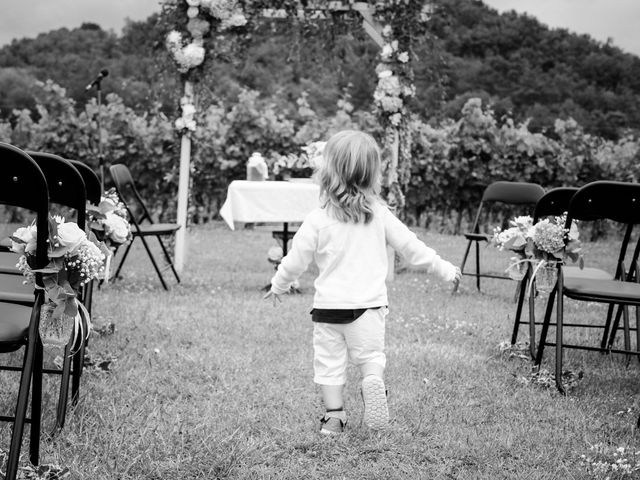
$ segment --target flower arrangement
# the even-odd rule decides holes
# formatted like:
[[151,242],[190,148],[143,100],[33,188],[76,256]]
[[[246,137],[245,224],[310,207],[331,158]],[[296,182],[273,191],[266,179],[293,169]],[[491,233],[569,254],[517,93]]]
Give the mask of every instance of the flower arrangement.
[[374,94],[374,102],[384,118],[394,127],[399,127],[402,120],[407,99],[416,95],[416,90],[406,71],[410,57],[408,51],[399,51],[399,44],[397,40],[392,40],[393,28],[387,24],[382,30],[383,43],[380,55],[381,61],[376,68],[378,82]]
[[574,262],[579,261],[582,268],[583,262],[581,251],[581,243],[579,239],[579,232],[575,220],[571,225],[569,229],[565,228],[566,214],[560,216],[545,218],[534,224],[531,216],[518,216],[509,222],[510,227],[504,230],[499,227],[495,227],[492,242],[499,250],[510,250],[518,255],[511,258],[511,263],[506,272],[514,278],[525,276],[523,267],[526,267],[526,262],[536,262],[536,269],[551,264],[562,262],[567,258]]
[[96,235],[99,240],[104,242],[109,247],[117,247],[131,240],[132,236],[131,227],[128,221],[128,214],[125,205],[121,202],[117,193],[113,187],[103,194],[99,206],[87,204],[87,212],[88,222],[91,229]]
[[[87,312],[77,299],[81,286],[99,277],[103,270],[108,251],[107,247],[92,234],[88,235],[73,222],[66,222],[63,217],[50,216],[49,221],[48,257],[50,262],[44,269],[35,269],[35,257],[37,230],[35,222],[28,226],[18,228],[11,236],[11,250],[20,255],[17,266],[26,278],[25,282],[35,284],[35,274],[41,273],[45,295],[45,303],[42,308],[42,312],[46,313],[46,323],[44,314],[41,319],[41,336],[46,345],[43,330],[53,325],[54,330],[70,331],[73,326],[76,337],[83,329],[83,323],[79,311],[83,309],[88,327],[90,328],[90,320]],[[61,346],[66,345],[71,337],[62,337]]]
[[205,58],[204,37],[212,30],[212,25],[219,31],[224,31],[245,25],[247,20],[238,1],[234,0],[174,0],[170,2],[164,2],[168,6],[173,6],[177,8],[186,8],[186,15],[188,19],[186,26],[189,37],[176,30],[171,30],[166,37],[166,46],[176,63],[181,73],[186,73],[190,70],[203,64]]

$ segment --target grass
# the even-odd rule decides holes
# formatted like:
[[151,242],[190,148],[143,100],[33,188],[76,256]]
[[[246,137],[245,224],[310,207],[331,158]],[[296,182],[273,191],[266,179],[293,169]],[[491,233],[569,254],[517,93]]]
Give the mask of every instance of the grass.
[[[73,479],[264,479],[333,478],[360,479],[476,479],[521,478],[534,479],[633,478],[620,470],[612,473],[612,466],[621,456],[635,468],[635,452],[640,449],[635,424],[638,413],[638,364],[634,359],[627,368],[624,357],[568,350],[566,367],[585,376],[567,396],[530,381],[530,361],[500,351],[499,344],[510,339],[514,311],[514,283],[487,279],[480,294],[469,277],[464,278],[460,294],[451,296],[449,286],[423,272],[405,270],[389,284],[390,308],[387,332],[387,382],[392,422],[387,432],[371,432],[361,424],[362,409],[356,370],[351,368],[345,395],[349,417],[349,432],[337,439],[321,437],[317,431],[322,408],[312,377],[311,318],[313,269],[301,277],[302,294],[286,296],[283,304],[275,308],[262,300],[261,288],[274,272],[265,255],[273,243],[268,226],[231,232],[221,223],[193,229],[182,284],[163,292],[142,249],[136,248],[122,280],[96,291],[93,310],[96,327],[115,324],[115,333],[94,334],[89,345],[92,359],[107,369],[89,367],[83,377],[80,403],[69,415],[64,430],[53,438],[43,438],[41,463],[69,467]],[[463,239],[416,230],[420,237],[447,259],[459,263],[464,249]],[[44,431],[51,429],[58,379],[46,381]],[[567,303],[566,314],[598,319],[602,314],[603,306]],[[481,252],[494,271],[505,268],[508,255],[487,247]],[[607,245],[602,243],[587,248],[588,265],[608,260]],[[11,374],[2,373],[1,408],[12,410],[15,401],[6,394]],[[9,427],[1,426],[0,449],[8,450]],[[553,371],[552,349],[547,350],[543,367]],[[528,340],[525,326],[519,340]]]

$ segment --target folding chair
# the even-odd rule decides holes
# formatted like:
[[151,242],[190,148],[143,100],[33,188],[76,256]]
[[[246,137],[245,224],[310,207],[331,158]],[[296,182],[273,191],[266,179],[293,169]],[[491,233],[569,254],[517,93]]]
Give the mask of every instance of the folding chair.
[[[67,159],[77,169],[82,177],[85,185],[86,193],[86,200],[92,204],[97,205],[100,203],[102,196],[102,185],[100,179],[93,169],[80,161]],[[93,280],[84,286],[81,300],[88,312],[91,314],[92,301],[94,285],[94,281]],[[84,349],[84,344],[82,348]]]
[[[530,341],[529,347],[531,358],[535,359],[535,325],[539,325],[543,322],[535,322],[535,317],[534,286],[530,286],[532,294],[529,298],[529,321],[521,321],[521,317],[526,293],[528,289],[525,287],[529,281],[536,281],[531,276],[533,269],[532,265],[528,263],[526,272],[521,284],[522,288],[519,289],[518,298],[511,341],[512,346],[516,344],[520,324],[528,324]],[[533,220],[534,224],[544,217],[553,216],[559,216],[563,214],[568,210],[569,202],[578,189],[574,187],[559,187],[550,190],[542,196],[536,204],[534,211]]]
[[[467,243],[461,266],[461,274],[476,277],[476,284],[479,292],[481,287],[480,278],[484,277],[498,279],[511,279],[508,276],[489,273],[482,273],[480,263],[480,250],[479,246],[482,241],[488,242],[493,234],[480,233],[480,228],[483,211],[492,204],[501,203],[505,205],[520,206],[528,206],[533,207],[545,193],[543,188],[539,185],[534,183],[501,181],[498,181],[491,184],[484,190],[482,198],[477,211],[471,232],[464,233]],[[475,244],[475,273],[465,272],[464,270],[472,244]],[[453,291],[455,292],[459,286],[457,284]]]
[[[174,234],[182,227],[178,224],[172,223],[154,223],[150,214],[137,190],[129,170],[123,163],[110,166],[109,170],[117,191],[128,212],[130,222],[133,226],[132,233],[133,239],[127,246],[114,275],[116,279],[119,274],[136,237],[140,238],[164,289],[168,291],[168,286],[145,238],[152,236],[156,237],[164,254],[165,259],[177,282],[180,283],[180,279],[161,237]],[[142,213],[138,216],[134,215],[133,208]]]
[[[56,204],[73,209],[76,214],[76,221],[79,227],[84,230],[86,217],[86,200],[85,185],[82,177],[78,170],[68,161],[56,155],[38,152],[27,152],[40,168],[44,175],[48,185],[49,199],[52,204]],[[72,403],[77,404],[84,353],[84,345],[79,337],[75,345],[68,344],[64,352],[62,369],[44,369],[43,373],[61,375],[61,385],[57,407],[56,424],[56,430],[64,427],[68,397],[69,383],[71,379]],[[20,271],[16,269],[12,272],[5,271],[2,275],[2,290],[0,298],[5,301],[25,302],[24,286],[21,285],[22,275]],[[17,277],[12,290],[9,284],[11,273]],[[79,295],[82,302],[86,296],[84,290]],[[33,293],[29,299],[33,304]]]
[[[24,346],[22,367],[10,366],[0,368],[6,370],[21,371],[20,383],[14,416],[0,416],[0,420],[10,422],[13,426],[5,479],[13,480],[17,477],[19,460],[25,423],[30,423],[30,462],[37,466],[39,459],[41,412],[43,351],[38,332],[41,307],[44,301],[44,291],[40,288],[31,294],[31,305],[0,302],[0,353],[17,352]],[[0,143],[0,204],[13,206],[33,211],[36,215],[37,236],[36,251],[36,266],[43,269],[48,263],[47,249],[48,229],[48,192],[46,180],[40,168],[26,153],[8,144]],[[30,386],[32,386],[30,419],[26,417],[28,407]],[[35,284],[42,288],[42,276],[38,272]]]
[[[640,307],[640,288],[638,270],[637,247],[628,272],[625,268],[624,259],[630,236],[630,226],[640,223],[640,184],[608,181],[598,181],[586,185],[578,190],[570,202],[565,227],[569,228],[573,220],[590,221],[600,219],[606,219],[616,223],[625,225],[626,229],[615,268],[616,274],[612,277],[602,278],[566,275],[567,267],[558,264],[558,278],[555,288],[550,292],[543,324],[535,364],[540,366],[545,346],[555,346],[556,353],[555,368],[556,386],[561,393],[565,393],[562,378],[563,348],[567,348],[639,355],[640,337],[640,329],[636,328],[637,341],[636,350],[631,350],[628,306]],[[569,323],[564,321],[564,297],[579,301],[594,302],[608,304],[611,310],[616,304],[621,306],[621,313],[624,319],[625,349],[604,348],[586,345],[566,344],[563,337],[565,327],[600,328],[606,329],[607,325],[603,326],[584,323]],[[546,342],[546,336],[550,325],[554,301],[556,302],[556,342]]]

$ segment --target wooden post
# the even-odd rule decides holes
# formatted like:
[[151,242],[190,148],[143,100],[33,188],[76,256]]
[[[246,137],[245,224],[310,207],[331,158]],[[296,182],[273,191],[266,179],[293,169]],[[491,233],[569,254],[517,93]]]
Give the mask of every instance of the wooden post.
[[[392,132],[393,137],[390,148],[390,152],[391,156],[390,163],[386,172],[388,177],[385,180],[386,185],[390,190],[393,183],[397,183],[398,179],[397,169],[399,158],[399,133],[397,128],[394,128]],[[387,247],[388,263],[387,281],[393,281],[395,272],[395,251],[389,246]]]
[[[176,233],[174,257],[175,268],[180,274],[184,266],[186,251],[186,240],[187,218],[189,190],[190,168],[191,140],[189,134],[184,133],[181,139],[180,161],[179,174],[178,196],[177,213],[177,223],[181,226]],[[186,80],[184,92],[186,98],[189,99],[189,103],[193,103],[193,84]]]

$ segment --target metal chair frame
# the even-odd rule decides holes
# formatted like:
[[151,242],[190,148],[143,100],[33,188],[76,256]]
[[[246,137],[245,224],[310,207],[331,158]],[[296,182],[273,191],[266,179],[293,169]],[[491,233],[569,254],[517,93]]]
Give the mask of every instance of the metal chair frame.
[[[154,223],[152,218],[135,185],[129,169],[123,163],[110,166],[109,170],[117,191],[128,212],[130,221],[134,227],[132,231],[133,239],[127,246],[113,277],[117,279],[136,237],[140,238],[157,274],[164,289],[169,290],[168,286],[145,238],[152,235],[158,240],[166,261],[177,282],[180,283],[180,279],[167,249],[162,240],[161,236],[174,235],[181,226],[174,223]],[[135,203],[142,213],[137,219],[130,207]]]
[[[41,417],[43,349],[38,332],[41,307],[44,301],[43,289],[36,289],[31,306],[3,302],[0,308],[0,323],[10,317],[24,319],[24,336],[0,339],[0,352],[5,353],[17,351],[24,346],[23,365],[15,369],[21,371],[20,384],[15,412],[13,416],[0,416],[0,420],[13,423],[9,454],[7,461],[5,480],[13,480],[17,477],[21,446],[25,423],[30,423],[30,449],[29,456],[32,464],[38,465],[39,461]],[[31,157],[20,149],[8,144],[0,143],[0,204],[9,205],[35,211],[37,228],[36,267],[41,268],[47,265],[48,214],[49,210],[47,182],[42,171]],[[26,416],[31,386],[31,418]],[[36,284],[42,288],[42,276],[39,272],[36,276]]]
[[[480,258],[480,242],[490,240],[491,235],[480,232],[480,222],[483,212],[489,204],[500,203],[507,205],[529,206],[533,207],[545,193],[543,188],[539,184],[524,182],[497,181],[492,183],[485,189],[480,203],[478,207],[471,232],[463,234],[467,240],[467,244],[460,269],[463,275],[472,276],[476,277],[476,282],[477,290],[481,291],[481,277],[500,279],[511,279],[507,276],[490,273],[481,273]],[[463,271],[465,267],[471,248],[472,244],[475,244],[475,273]],[[453,291],[457,291],[457,284]]]
[[[635,247],[630,270],[626,272],[624,260],[629,244],[632,226],[640,223],[640,184],[609,181],[597,181],[584,186],[574,195],[570,202],[565,227],[569,228],[573,220],[585,220],[607,219],[627,226],[616,264],[616,274],[611,278],[601,278],[565,275],[565,267],[558,265],[558,280],[548,299],[535,362],[537,366],[541,365],[545,346],[555,346],[556,354],[555,368],[556,386],[561,393],[566,394],[562,381],[563,348],[568,348],[611,353],[622,353],[626,355],[640,355],[639,342],[634,351],[630,347],[630,331],[628,306],[636,306],[636,324],[640,299],[640,277],[637,273],[639,248]],[[611,321],[612,312],[616,305],[620,306],[612,332],[614,336],[620,316],[624,318],[625,349],[616,349],[601,345],[597,347],[564,343],[563,333],[565,327],[601,328],[605,330],[603,340],[613,337],[607,334]],[[608,304],[608,317],[605,326],[564,322],[564,296],[574,300]],[[556,308],[556,342],[547,342],[546,340],[554,304]],[[636,326],[637,339],[640,343],[640,331]]]
[[[544,194],[536,204],[534,211],[533,220],[534,224],[542,218],[550,216],[559,216],[563,214],[568,210],[569,202],[578,189],[574,187],[559,187],[550,190]],[[529,349],[532,360],[535,358],[535,325],[541,325],[542,322],[535,322],[535,300],[533,294],[529,297],[528,305],[529,309],[529,321],[521,321],[522,312],[527,288],[520,288],[518,294],[518,298],[511,340],[512,345],[516,344],[518,335],[519,327],[522,324],[529,325],[529,334],[530,340]],[[521,282],[521,286],[525,286],[531,281],[536,281],[531,278],[533,270],[532,265],[529,263],[524,277]]]

